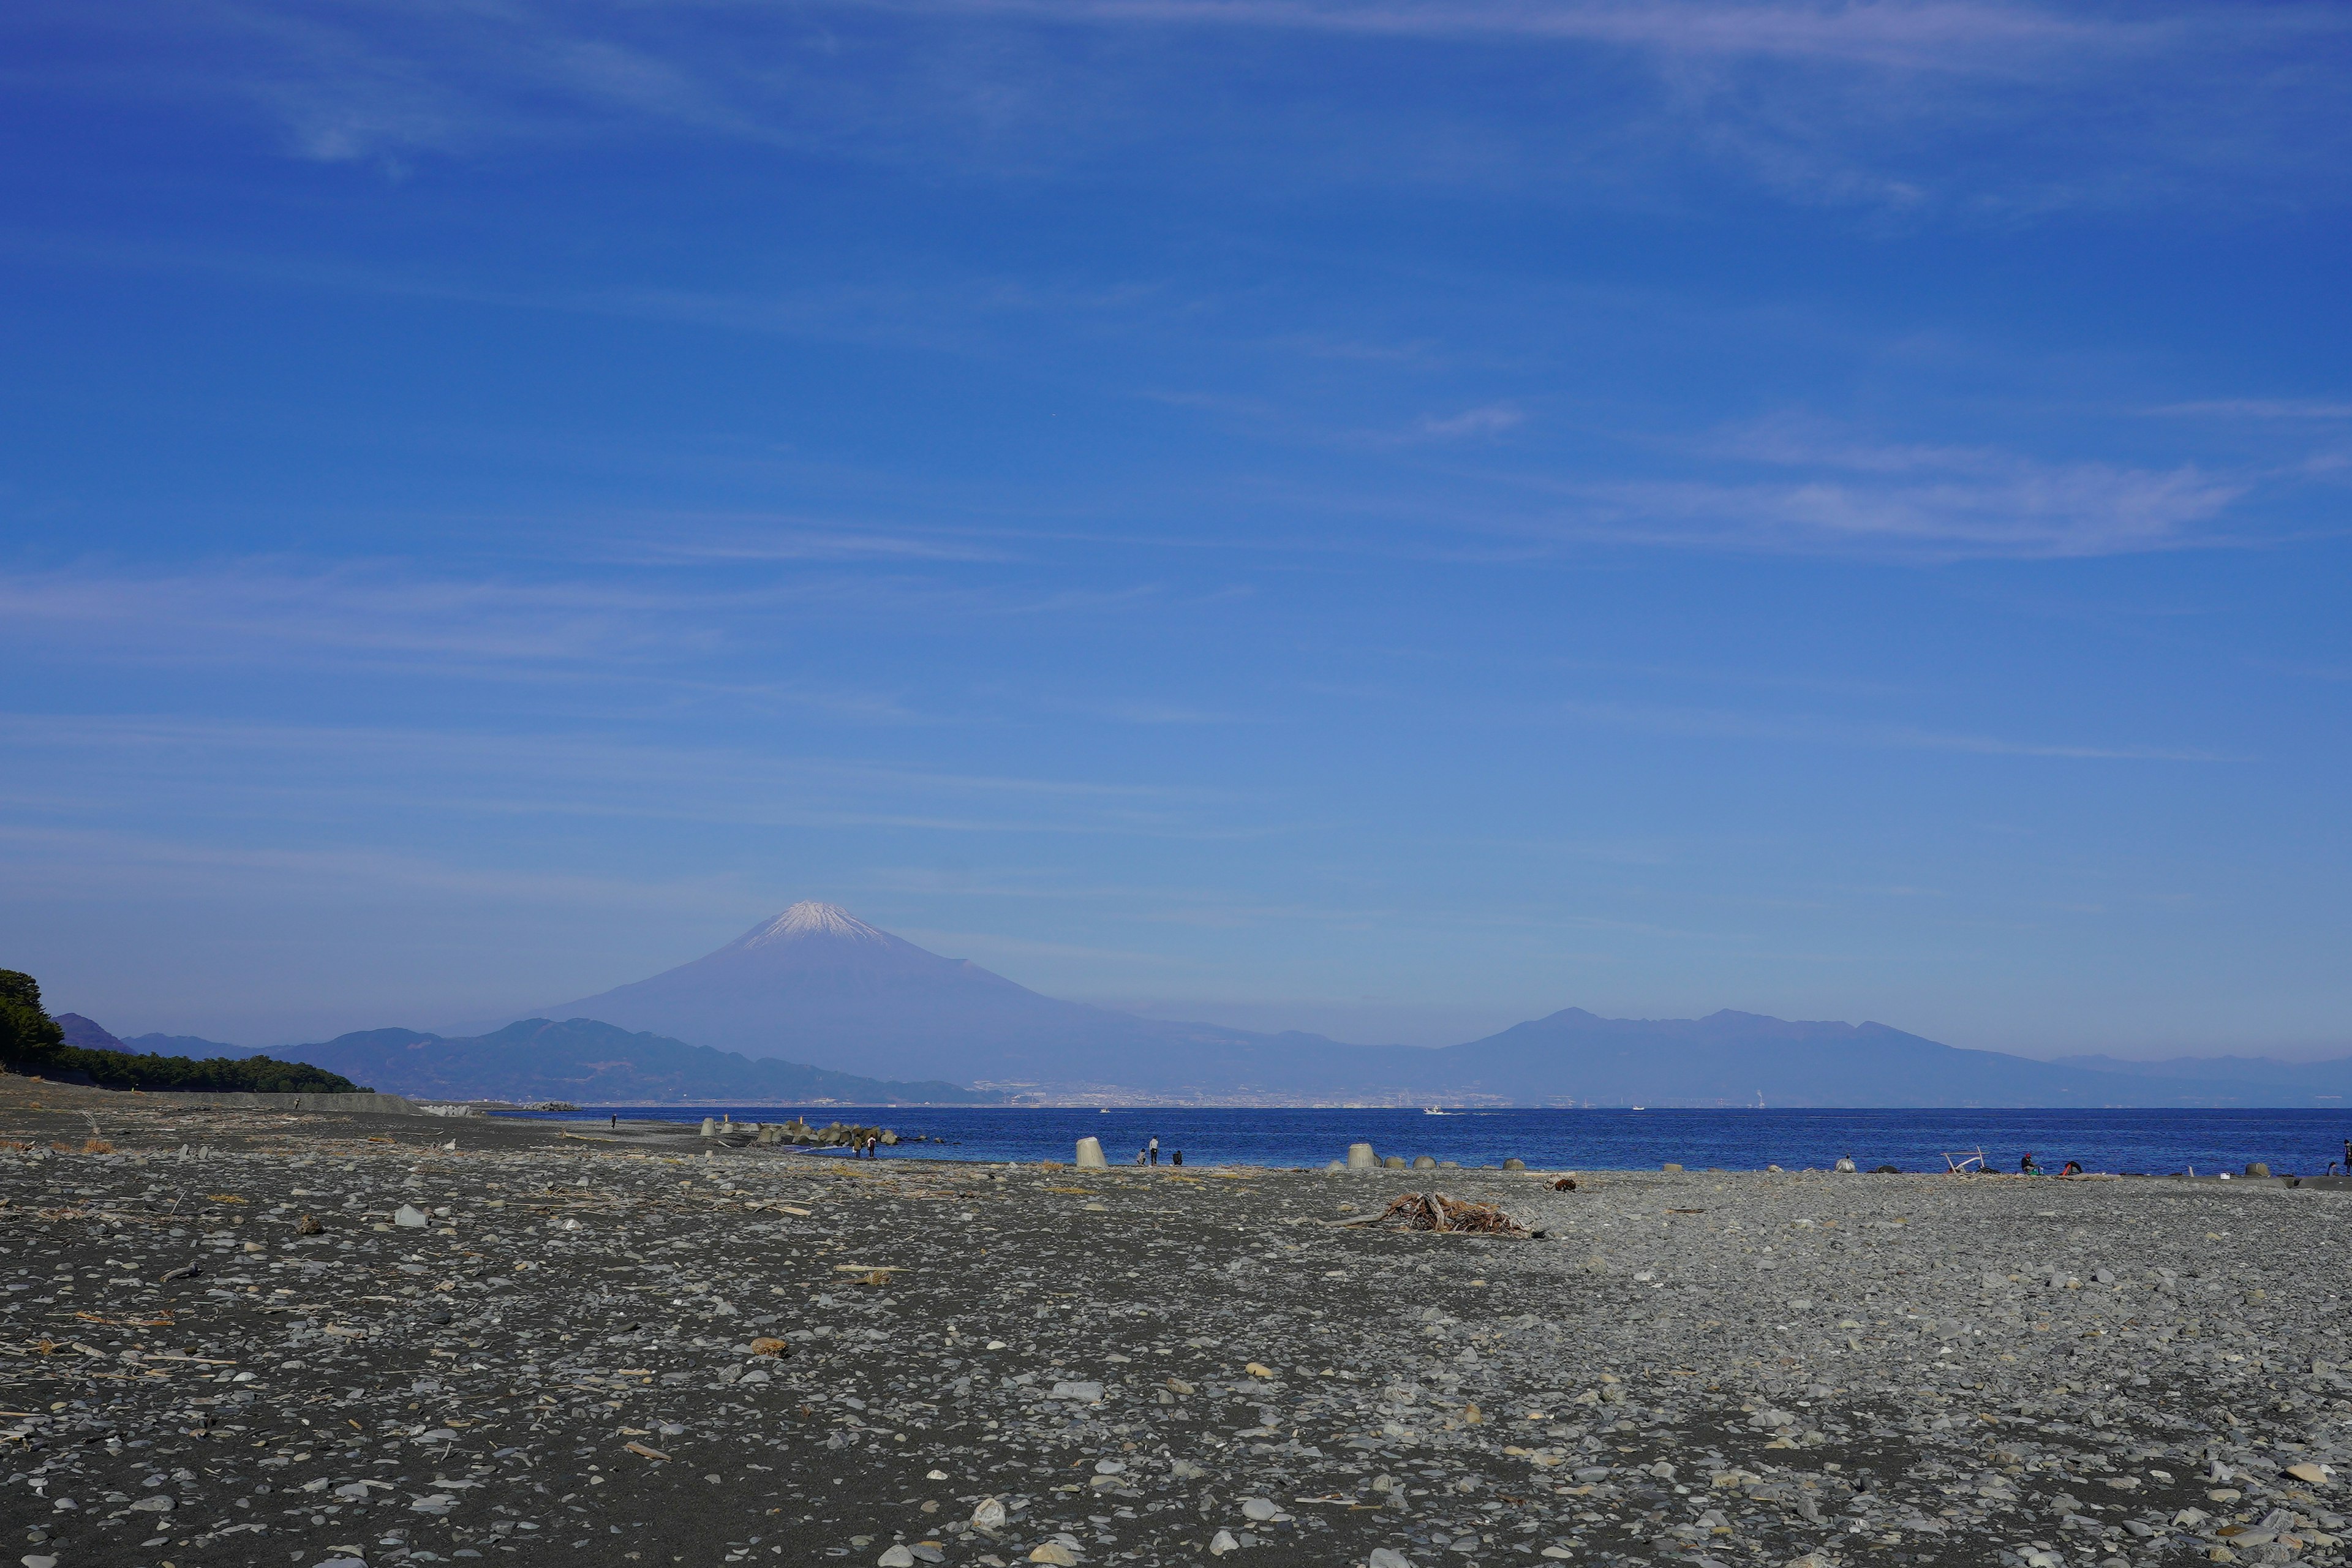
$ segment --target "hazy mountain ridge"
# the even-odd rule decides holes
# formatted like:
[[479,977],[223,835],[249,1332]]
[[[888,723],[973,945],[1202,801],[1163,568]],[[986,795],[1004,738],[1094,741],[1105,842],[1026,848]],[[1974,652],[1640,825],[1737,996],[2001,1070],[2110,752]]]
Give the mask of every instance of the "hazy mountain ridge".
[[76,1012],[56,1015],[68,1044],[78,1047],[205,1058],[232,1058],[264,1054],[269,1047],[241,1047],[194,1036],[151,1033],[127,1038],[118,1037],[93,1020]]
[[1609,1020],[1574,1007],[1456,1046],[1438,1048],[1352,1046],[1309,1035],[1263,1035],[1211,1025],[1164,1022],[1047,997],[972,963],[931,953],[830,905],[804,901],[702,959],[553,1010],[693,1039],[755,1058],[770,1055],[1022,1090],[1038,1099],[1077,1090],[1099,1098],[1318,1101],[1447,1100],[1519,1104],[1916,1106],[2243,1106],[2333,1103],[2332,1076],[2316,1070],[2298,1081],[2237,1075],[2146,1075],[1950,1047],[1880,1024],[1784,1020],[1726,1010],[1697,1020]]
[[12,1064],[12,1071],[31,1071],[62,1081],[107,1089],[170,1092],[260,1092],[336,1093],[363,1090],[363,1087],[312,1064],[277,1059],[258,1052],[135,1049],[88,1016],[69,1012],[54,1016],[58,1048],[19,1057]]
[[126,1043],[90,1019],[78,1013],[67,1012],[53,1016],[67,1046],[81,1049],[124,1051],[129,1048]]
[[[142,1051],[165,1054],[232,1058],[262,1054],[272,1047],[237,1046],[194,1036],[149,1033],[126,1038],[126,1045]],[[278,1048],[296,1049],[299,1047],[289,1046]]]
[[559,1022],[535,1017],[478,1037],[451,1038],[400,1027],[354,1032],[323,1042],[294,1047],[303,1060],[346,1075],[362,1074],[380,1090],[428,1099],[560,1100],[601,1104],[692,1101],[980,1104],[1002,1098],[946,1082],[892,1082],[781,1060],[752,1061],[738,1055],[583,1017]]
[[1542,1103],[1573,1082],[1577,1100],[1601,1104],[1837,1106],[2216,1106],[2321,1102],[2319,1089],[2293,1090],[2227,1077],[2147,1079],[1948,1046],[1874,1022],[1790,1021],[1727,1010],[1688,1020],[1609,1020],[1575,1008],[1432,1054],[1451,1063],[1465,1089]]
[[[2352,1058],[2305,1065],[2237,1058],[2135,1063],[2100,1057],[2046,1061],[1946,1045],[1878,1023],[1783,1019],[1727,1010],[1695,1019],[1609,1019],[1572,1007],[1445,1048],[1346,1045],[1315,1034],[1262,1034],[1210,1024],[1164,1021],[1046,996],[969,962],[932,953],[831,905],[803,901],[698,961],[493,1029],[444,1036],[404,1029],[363,1031],[278,1051],[391,1090],[446,1098],[559,1099],[602,1103],[704,1100],[977,1103],[1015,1099],[1213,1102],[1835,1107],[2343,1107],[2352,1096]],[[127,1045],[172,1054],[247,1055],[251,1050],[180,1036],[145,1035]],[[65,1014],[63,1024],[124,1047],[89,1019]]]

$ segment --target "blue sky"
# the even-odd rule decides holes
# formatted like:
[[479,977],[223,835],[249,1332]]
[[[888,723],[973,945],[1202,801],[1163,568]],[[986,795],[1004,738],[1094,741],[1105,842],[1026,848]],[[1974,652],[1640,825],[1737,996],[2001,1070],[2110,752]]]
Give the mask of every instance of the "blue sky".
[[0,17],[0,958],[105,1024],[263,1043],[394,1023],[427,1026],[594,991],[694,956],[807,896],[1049,991],[1245,1024],[1437,1044],[1550,1009],[1877,1018],[1956,1043],[2028,1051],[2347,1050],[2352,422],[2346,298],[2352,13],[2302,5],[1125,3],[73,5],[30,0]]

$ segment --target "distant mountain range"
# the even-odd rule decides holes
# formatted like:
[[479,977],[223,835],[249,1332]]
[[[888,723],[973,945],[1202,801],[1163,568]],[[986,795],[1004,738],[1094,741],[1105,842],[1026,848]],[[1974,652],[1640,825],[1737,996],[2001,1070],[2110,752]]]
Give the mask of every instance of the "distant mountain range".
[[947,1082],[895,1082],[776,1059],[760,1060],[585,1018],[557,1022],[533,1017],[481,1037],[451,1038],[398,1027],[356,1032],[326,1042],[286,1048],[283,1054],[412,1098],[552,1100],[597,1104],[650,1104],[669,1101],[880,1104],[978,1104],[1001,1102],[1003,1096]]
[[1664,1105],[2119,1107],[2340,1105],[2352,1090],[2352,1059],[2276,1080],[2229,1074],[2140,1076],[2118,1060],[2107,1070],[1949,1047],[1876,1023],[1795,1022],[1726,1010],[1696,1020],[1611,1020],[1571,1008],[1471,1043],[1429,1053],[1448,1062],[1448,1074],[1474,1090],[1498,1093],[1516,1101],[1574,1082],[1578,1098],[1592,1103]]
[[1265,1035],[1207,1025],[1164,1022],[1046,997],[968,962],[935,955],[827,903],[800,902],[717,952],[650,978],[543,1011],[654,1030],[758,1058],[776,1056],[908,1078],[952,1079],[1049,1097],[1276,1102],[1412,1102],[1426,1100],[1517,1104],[1962,1106],[2338,1105],[2352,1092],[2352,1059],[2274,1072],[2141,1073],[2127,1062],[2048,1063],[2000,1053],[1955,1048],[1876,1023],[1792,1022],[1727,1010],[1698,1020],[1607,1020],[1574,1007],[1453,1047],[1362,1047],[1301,1033]]
[[[972,963],[932,953],[825,903],[800,902],[711,954],[646,979],[457,1037],[403,1029],[373,1030],[273,1051],[392,1091],[449,1098],[564,1099],[588,1104],[730,1100],[740,1102],[982,1103],[1005,1100],[1238,1103],[1902,1107],[2345,1107],[2352,1102],[2352,1058],[2305,1065],[2235,1058],[2137,1063],[2095,1056],[2052,1062],[1948,1046],[1880,1024],[1785,1020],[1729,1011],[1685,1020],[1610,1020],[1573,1007],[1449,1048],[1355,1046],[1305,1033],[1269,1034],[1154,1019],[1047,997]],[[192,1037],[146,1036],[108,1046],[211,1057],[250,1052]],[[62,1024],[112,1039],[90,1021],[66,1014]]]
[[60,1026],[67,1045],[81,1048],[186,1057],[198,1059],[216,1058],[236,1058],[262,1054],[269,1047],[241,1047],[198,1037],[152,1033],[125,1039],[118,1037],[89,1017],[71,1012],[55,1016],[55,1021]]
[[[275,1048],[272,1054],[341,1074],[386,1092],[429,1100],[494,1099],[605,1104],[692,1102],[886,1104],[983,1104],[1003,1102],[1004,1096],[946,1082],[893,1082],[774,1059],[759,1060],[581,1017],[561,1023],[527,1019],[482,1037],[453,1038],[399,1027],[354,1032],[323,1042]],[[121,1041],[86,1016],[58,1015],[68,1044],[89,1049],[133,1049],[173,1056],[251,1056],[256,1051],[194,1037],[150,1034]]]
[[130,1052],[152,1051],[157,1054],[199,1058],[257,1055],[257,1051],[189,1036],[148,1035],[132,1041],[118,1037],[89,1017],[69,1012],[54,1016],[54,1021],[59,1026],[65,1044],[75,1048]]

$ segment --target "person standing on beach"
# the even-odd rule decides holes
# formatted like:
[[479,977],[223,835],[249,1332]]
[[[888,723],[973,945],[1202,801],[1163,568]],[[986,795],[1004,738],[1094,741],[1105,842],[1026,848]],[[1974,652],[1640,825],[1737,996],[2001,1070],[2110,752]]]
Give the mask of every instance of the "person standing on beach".
[[1149,1163],[1155,1167],[1159,1164],[1160,1142],[1155,1134],[1150,1139],[1147,1147],[1149,1157]]

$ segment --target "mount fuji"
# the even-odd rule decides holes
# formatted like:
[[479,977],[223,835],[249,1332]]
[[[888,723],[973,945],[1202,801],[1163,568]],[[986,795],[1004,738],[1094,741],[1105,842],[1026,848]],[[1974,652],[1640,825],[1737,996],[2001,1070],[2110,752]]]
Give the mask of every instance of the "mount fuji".
[[871,925],[835,904],[801,901],[710,954],[644,980],[537,1013],[555,1018],[590,1017],[627,1028],[650,1030],[754,1058],[782,1057],[887,1078],[1229,1092],[1295,1078],[1306,1057],[1361,1052],[1309,1034],[1258,1035],[1213,1026],[1163,1022],[1045,996],[967,961],[940,956]]

